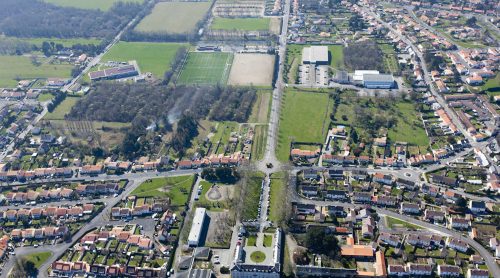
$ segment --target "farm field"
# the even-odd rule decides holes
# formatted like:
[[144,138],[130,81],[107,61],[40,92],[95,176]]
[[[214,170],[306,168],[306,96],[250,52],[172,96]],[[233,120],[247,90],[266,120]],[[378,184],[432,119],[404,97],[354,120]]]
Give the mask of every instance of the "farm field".
[[202,20],[212,4],[209,0],[208,2],[161,2],[157,3],[150,14],[140,21],[134,30],[141,32],[151,32],[175,34],[181,34],[196,31],[195,28],[198,22]]
[[44,120],[63,120],[65,115],[69,113],[71,109],[76,103],[80,98],[81,97],[67,97],[51,112],[46,114],[44,118]]
[[270,18],[227,18],[215,17],[211,25],[211,29],[220,30],[231,30],[250,31],[254,31],[269,30],[270,26]]
[[70,78],[73,66],[69,64],[49,64],[49,59],[45,58],[38,58],[38,60],[41,64],[37,66],[32,63],[30,57],[22,56],[0,55],[0,65],[9,65],[8,67],[4,66],[0,66],[0,87],[12,87],[17,85],[18,81],[16,81],[17,78],[22,79],[45,78],[51,77]]
[[273,55],[261,54],[253,54],[241,53],[236,55],[235,53],[230,73],[228,83],[230,85],[239,85],[272,86],[275,58]]
[[177,43],[162,43],[140,42],[120,42],[111,48],[109,52],[104,55],[102,59],[103,62],[110,61],[123,61],[136,60],[142,73],[149,72],[153,73],[158,78],[163,78],[164,72],[170,69],[170,65],[178,49],[183,46],[188,46],[187,44]]
[[298,142],[305,142],[322,143],[330,122],[329,116],[331,112],[333,104],[330,99],[328,94],[324,93],[308,92],[302,92],[288,89],[284,95],[283,104],[283,110],[281,116],[278,137],[278,142],[277,155],[278,159],[284,161],[288,160],[291,140]]
[[234,56],[230,53],[217,52],[211,53],[190,52],[186,62],[183,66],[177,79],[177,83],[182,84],[188,84],[211,85],[220,84],[225,85],[228,79],[233,57]]
[[133,191],[129,194],[139,197],[169,197],[171,200],[171,205],[176,206],[181,206],[185,204],[188,200],[189,193],[191,190],[194,179],[194,175],[189,175],[187,176],[170,177],[158,178],[152,179],[143,183]]
[[112,7],[114,3],[121,2],[128,2],[143,3],[145,0],[42,0],[45,2],[53,4],[58,6],[71,7],[85,9],[99,9],[103,11],[107,11]]

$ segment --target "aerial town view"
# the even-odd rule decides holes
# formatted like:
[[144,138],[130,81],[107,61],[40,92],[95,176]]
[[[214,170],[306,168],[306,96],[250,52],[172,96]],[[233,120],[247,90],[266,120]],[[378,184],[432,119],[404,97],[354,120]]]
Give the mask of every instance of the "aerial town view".
[[500,278],[500,2],[494,0],[7,0],[0,0],[0,278],[49,277],[177,277],[181,278],[378,277],[427,277]]

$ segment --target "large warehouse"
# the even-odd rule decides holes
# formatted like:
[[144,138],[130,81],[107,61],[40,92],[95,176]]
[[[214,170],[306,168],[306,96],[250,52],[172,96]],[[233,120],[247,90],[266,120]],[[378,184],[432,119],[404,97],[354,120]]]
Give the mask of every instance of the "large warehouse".
[[388,74],[364,74],[363,77],[363,84],[365,88],[372,89],[389,89],[394,88],[394,79],[392,75]]
[[193,220],[192,225],[188,238],[188,245],[191,247],[196,247],[198,246],[200,242],[201,236],[203,230],[204,222],[206,214],[206,209],[204,208],[196,208]]
[[302,50],[302,63],[305,64],[328,64],[329,62],[328,47],[326,46],[311,46],[309,47],[304,47]]

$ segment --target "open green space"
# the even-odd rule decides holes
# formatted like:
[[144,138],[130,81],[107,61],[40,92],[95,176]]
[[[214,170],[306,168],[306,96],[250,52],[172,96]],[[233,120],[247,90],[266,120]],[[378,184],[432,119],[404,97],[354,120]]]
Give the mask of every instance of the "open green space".
[[499,95],[500,93],[500,75],[498,72],[497,75],[496,74],[495,78],[491,78],[488,80],[486,82],[481,88],[481,90],[486,91],[487,91],[488,95]]
[[360,126],[361,122],[364,118],[360,117],[358,113],[362,112],[369,115],[373,118],[376,116],[388,118],[393,117],[396,121],[388,130],[388,139],[394,142],[406,142],[410,144],[427,148],[429,144],[429,140],[419,116],[412,103],[401,99],[392,101],[368,97],[358,97],[351,94],[342,94],[335,115],[335,124],[338,124],[355,127],[359,136],[367,135],[367,130]]
[[334,67],[336,69],[343,69],[345,68],[343,51],[344,47],[343,45],[329,45],[328,48],[330,52],[330,66]]
[[304,92],[293,90],[287,90],[283,99],[283,110],[280,118],[280,122],[278,137],[278,144],[277,155],[278,159],[284,161],[288,160],[290,148],[291,141],[300,142],[322,143],[330,122],[329,116],[332,108],[332,102],[327,93],[311,92]]
[[46,252],[33,253],[25,256],[23,257],[28,261],[32,262],[37,269],[41,267],[40,266],[52,256],[52,252],[48,251]]
[[179,34],[188,33],[194,31],[198,22],[200,22],[208,11],[211,5],[211,1],[205,2],[160,2],[156,4],[151,13],[141,20],[134,30],[141,32],[149,32],[160,33]]
[[[262,181],[264,174],[260,172],[253,172],[248,174],[248,180],[246,184],[242,186],[240,194],[244,195],[243,200],[243,208],[241,212],[241,219],[246,220],[257,219],[258,213],[259,202],[259,198],[261,194],[261,189]],[[238,196],[238,193],[235,195]]]
[[73,65],[69,64],[62,64],[58,63],[51,64],[49,58],[41,57],[37,57],[36,59],[39,64],[34,64],[31,57],[23,56],[0,55],[0,80],[0,87],[12,87],[16,86],[18,82],[17,80],[23,79],[46,78],[52,77],[63,78],[70,78]]
[[42,0],[44,1],[58,6],[71,7],[83,9],[98,9],[102,11],[107,11],[112,7],[114,3],[121,2],[128,2],[143,3],[145,0]]
[[255,235],[251,235],[247,237],[246,241],[246,245],[249,246],[256,246],[257,237]]
[[81,97],[71,97],[67,96],[52,112],[46,114],[44,118],[44,120],[63,120],[65,115],[69,113],[71,109],[77,102],[80,98]]
[[169,197],[171,201],[171,205],[176,206],[183,206],[188,200],[189,193],[191,190],[194,179],[194,175],[188,175],[186,176],[168,177],[151,179],[143,183],[133,191],[132,191],[130,195],[134,195],[138,197]]
[[215,17],[212,23],[211,28],[217,30],[229,30],[250,31],[254,31],[269,30],[270,24],[270,18],[227,18]]
[[263,262],[266,258],[265,254],[261,251],[253,251],[255,252],[251,253],[250,258],[253,262],[258,263],[259,263]]
[[163,78],[164,72],[170,69],[170,65],[179,48],[183,46],[188,46],[187,44],[177,43],[163,43],[141,42],[120,42],[115,45],[103,56],[102,60],[103,62],[110,61],[122,61],[126,62],[132,60],[136,60],[142,73],[151,72],[158,78]]
[[271,235],[265,234],[264,237],[263,243],[264,247],[271,247],[272,245],[273,236]]
[[282,173],[276,173],[271,176],[270,183],[270,192],[269,215],[269,220],[276,223],[279,217],[279,213],[280,209],[283,205],[283,198],[282,194],[284,191],[285,184],[282,177]]
[[416,229],[418,230],[423,228],[419,226],[414,224],[397,219],[389,216],[385,216],[386,222],[388,227],[391,228],[403,227],[412,229]]
[[252,144],[252,152],[251,150],[253,160],[259,160],[263,158],[264,156],[267,139],[267,133],[268,125],[256,125],[254,131],[254,136]]
[[182,84],[216,85],[217,84],[225,85],[228,78],[233,57],[232,53],[216,52],[212,53],[190,52],[188,55],[186,63],[184,64],[180,73],[177,79],[177,83]]

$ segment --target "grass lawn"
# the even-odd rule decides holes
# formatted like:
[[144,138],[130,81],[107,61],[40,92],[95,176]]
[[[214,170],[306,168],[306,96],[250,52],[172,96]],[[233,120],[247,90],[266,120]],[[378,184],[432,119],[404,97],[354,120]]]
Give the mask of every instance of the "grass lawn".
[[270,189],[270,203],[269,220],[275,222],[277,221],[279,216],[278,213],[279,209],[282,205],[282,202],[283,196],[281,195],[283,191],[283,187],[285,186],[284,181],[281,177],[281,173],[276,173],[271,176]]
[[481,88],[481,90],[487,91],[488,95],[499,95],[500,93],[500,75],[498,72],[495,78],[490,78]]
[[203,19],[205,15],[208,11],[211,5],[211,1],[205,2],[161,2],[157,3],[150,14],[140,21],[135,30],[142,32],[153,32],[175,34],[181,34],[196,31],[196,24]]
[[290,144],[292,141],[322,143],[329,124],[329,115],[332,109],[332,104],[327,93],[302,92],[291,90],[287,90],[284,96],[283,105],[283,111],[281,115],[279,128],[277,156],[280,160],[284,161],[288,160]]
[[246,243],[246,245],[249,246],[256,246],[257,237],[255,235],[251,235],[247,238]]
[[253,262],[258,263],[260,263],[264,261],[266,257],[264,253],[260,251],[253,251],[255,252],[251,253],[250,258]]
[[180,74],[177,79],[177,83],[182,84],[216,85],[217,84],[225,85],[228,78],[233,57],[233,54],[229,53],[219,52],[212,53],[190,52],[186,62],[183,66]]
[[259,172],[255,172],[250,174],[247,184],[241,186],[246,186],[246,192],[244,200],[243,199],[244,205],[244,209],[241,214],[241,218],[244,220],[256,219],[258,215],[259,199],[261,192],[261,187],[263,175]]
[[170,69],[170,65],[178,49],[183,46],[188,46],[187,44],[177,43],[163,43],[141,42],[119,42],[118,44],[114,45],[107,54],[103,56],[102,61],[125,61],[136,60],[142,73],[149,72],[153,73],[158,78],[163,78],[164,72]]
[[330,62],[330,66],[331,66],[337,69],[343,69],[345,68],[344,61],[344,57],[343,53],[344,47],[343,45],[330,45],[328,48],[330,52],[331,61]]
[[211,29],[220,30],[231,30],[248,31],[252,31],[269,30],[270,24],[270,18],[227,18],[215,17],[212,23]]
[[417,225],[407,222],[391,217],[387,216],[385,216],[387,225],[389,228],[393,228],[393,226],[399,226],[401,227],[417,229],[418,230],[423,228]]
[[36,269],[37,267],[37,269],[48,259],[52,256],[52,252],[48,251],[49,252],[44,252],[34,253],[24,256],[25,259],[33,263]]
[[70,78],[73,66],[69,64],[49,64],[49,58],[38,58],[38,62],[42,63],[38,66],[34,66],[30,58],[31,57],[10,55],[0,55],[0,65],[9,65],[7,66],[0,66],[0,87],[12,87],[16,86],[18,82],[16,79],[23,79],[46,78],[51,77]]
[[191,189],[194,179],[194,175],[186,175],[188,176],[168,177],[151,179],[151,181],[147,181],[143,183],[133,191],[130,195],[134,195],[138,197],[169,197],[171,200],[171,205],[176,206],[181,206],[185,204],[188,200],[189,193]]
[[119,2],[130,2],[143,3],[145,0],[42,0],[45,2],[51,3],[55,5],[67,7],[73,7],[83,9],[99,9],[103,11],[106,11],[110,9],[114,3]]
[[[421,146],[425,149],[430,144],[424,128],[417,111],[416,112],[411,102],[400,101],[391,102],[389,108],[382,111],[373,103],[377,100],[374,98],[360,98],[356,96],[348,96],[343,94],[335,115],[335,124],[354,126],[358,134],[363,135],[366,131],[355,125],[355,107],[359,105],[365,112],[374,114],[380,112],[387,115],[396,116],[397,121],[395,125],[388,130],[388,137],[392,142],[399,141],[407,142],[411,145]],[[367,105],[360,102],[362,99]]]
[[37,100],[41,102],[44,102],[52,100],[54,97],[55,96],[50,93],[42,93],[38,96]]
[[65,115],[70,112],[71,109],[76,103],[80,98],[78,97],[70,97],[68,96],[50,113],[47,113],[44,118],[44,120],[63,120]]
[[271,235],[264,235],[264,238],[263,243],[264,247],[270,247],[272,246],[272,242],[273,236]]
[[252,150],[251,152],[253,161],[254,160],[259,160],[263,158],[264,156],[266,146],[268,125],[256,125],[254,131],[255,132],[252,144]]

